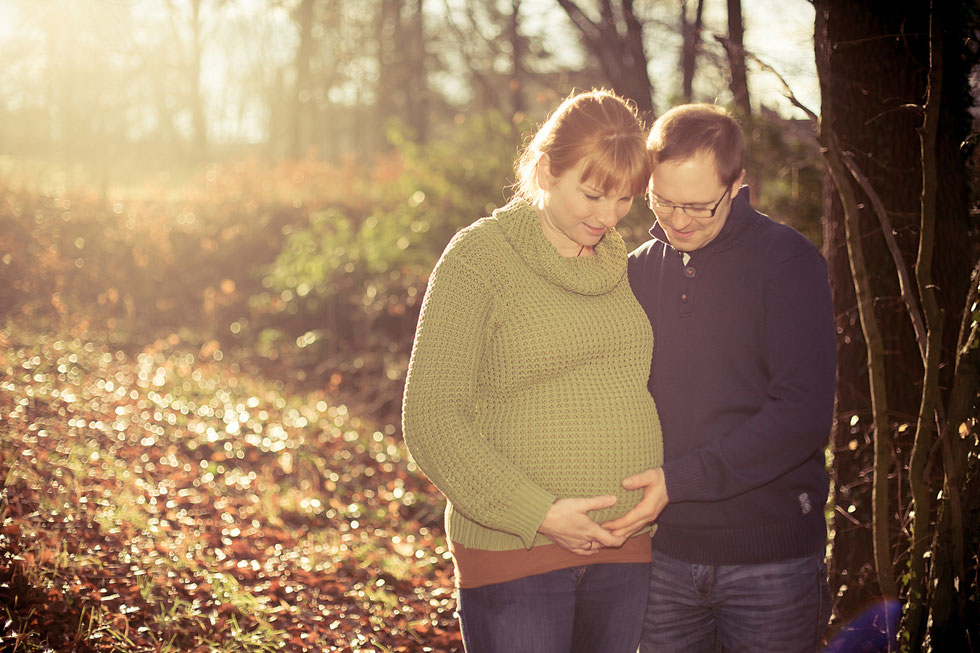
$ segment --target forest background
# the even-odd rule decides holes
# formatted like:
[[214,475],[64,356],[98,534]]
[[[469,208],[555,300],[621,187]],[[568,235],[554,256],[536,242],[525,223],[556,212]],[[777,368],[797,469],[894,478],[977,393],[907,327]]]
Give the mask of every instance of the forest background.
[[[830,264],[839,344],[837,417],[827,453],[832,482],[829,559],[836,607],[826,650],[980,651],[980,457],[977,437],[978,89],[980,10],[975,2],[800,0],[496,0],[0,0],[0,549],[0,645],[18,651],[460,650],[439,496],[410,460],[400,440],[399,407],[407,360],[428,273],[455,231],[506,202],[515,154],[524,137],[573,89],[608,87],[633,100],[648,121],[679,101],[715,101],[735,111],[748,136],[747,178],[758,208],[801,231],[821,247]],[[619,228],[633,246],[643,241],[653,217],[639,202]]]

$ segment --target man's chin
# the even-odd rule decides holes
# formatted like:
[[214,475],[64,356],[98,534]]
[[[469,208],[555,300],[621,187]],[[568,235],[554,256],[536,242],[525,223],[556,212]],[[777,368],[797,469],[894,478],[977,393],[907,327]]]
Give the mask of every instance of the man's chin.
[[692,252],[698,249],[698,244],[692,241],[677,239],[669,239],[671,246],[676,250],[682,252]]

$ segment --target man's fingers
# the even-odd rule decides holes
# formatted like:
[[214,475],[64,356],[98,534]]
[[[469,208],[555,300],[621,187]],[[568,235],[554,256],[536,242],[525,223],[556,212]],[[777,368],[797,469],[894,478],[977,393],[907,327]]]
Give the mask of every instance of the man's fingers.
[[656,477],[656,470],[652,469],[648,469],[640,473],[626,477],[622,482],[622,486],[626,489],[636,489],[647,486],[654,482]]
[[609,531],[615,532],[624,528],[633,521],[627,518],[629,515],[611,521],[605,522],[600,526]]

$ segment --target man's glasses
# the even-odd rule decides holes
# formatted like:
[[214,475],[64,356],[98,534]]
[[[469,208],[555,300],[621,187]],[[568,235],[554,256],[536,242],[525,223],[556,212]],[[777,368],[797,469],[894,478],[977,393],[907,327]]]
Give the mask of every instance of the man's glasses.
[[732,189],[729,185],[719,200],[711,207],[699,207],[669,204],[661,202],[653,193],[649,193],[649,206],[658,217],[662,218],[671,217],[677,209],[682,210],[687,216],[697,219],[706,219],[714,217],[715,213],[722,202]]

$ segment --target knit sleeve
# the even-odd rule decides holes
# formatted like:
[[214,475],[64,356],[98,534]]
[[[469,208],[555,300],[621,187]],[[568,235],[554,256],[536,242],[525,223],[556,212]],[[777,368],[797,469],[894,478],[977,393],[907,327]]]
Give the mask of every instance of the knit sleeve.
[[477,380],[496,297],[487,271],[467,262],[451,244],[431,275],[422,306],[406,381],[403,403],[403,433],[407,447],[421,469],[462,515],[486,527],[518,536],[529,549],[540,524],[556,497],[530,481],[520,469],[491,446],[478,430],[475,418]]

